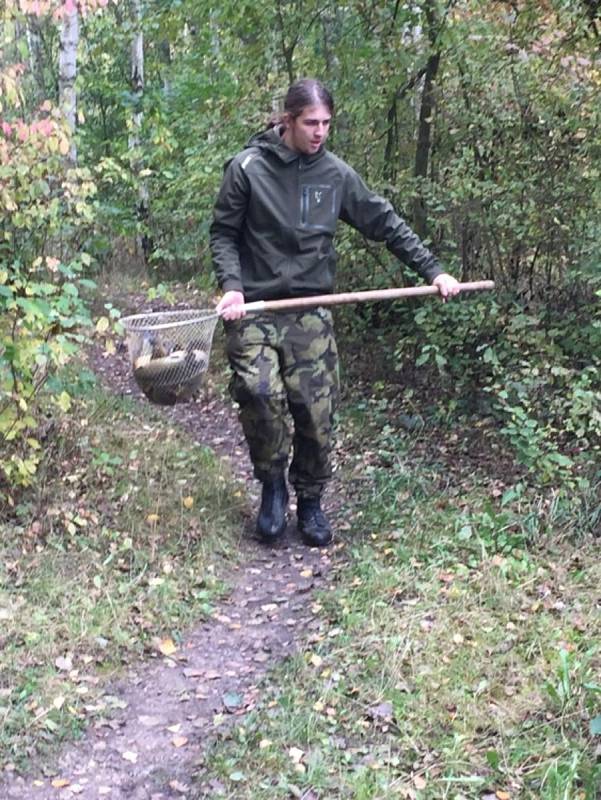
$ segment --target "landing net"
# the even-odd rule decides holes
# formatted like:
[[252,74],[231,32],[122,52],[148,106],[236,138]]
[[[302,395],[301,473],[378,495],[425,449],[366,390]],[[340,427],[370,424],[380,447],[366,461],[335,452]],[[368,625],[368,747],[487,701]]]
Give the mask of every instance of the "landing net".
[[179,310],[129,316],[121,320],[125,330],[128,350],[136,382],[151,401],[165,405],[191,400],[198,395],[208,366],[214,331],[219,315],[212,310]]

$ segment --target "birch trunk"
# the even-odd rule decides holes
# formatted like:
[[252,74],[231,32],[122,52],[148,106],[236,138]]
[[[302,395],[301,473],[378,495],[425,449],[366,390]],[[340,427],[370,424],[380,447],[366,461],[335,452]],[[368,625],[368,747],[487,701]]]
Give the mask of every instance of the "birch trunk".
[[144,91],[144,38],[142,28],[142,8],[140,0],[133,0],[132,7],[134,15],[135,29],[131,47],[131,89],[134,96],[134,105],[129,145],[131,156],[131,168],[137,180],[138,188],[138,199],[137,214],[139,225],[139,229],[136,239],[136,248],[138,253],[142,253],[146,262],[151,251],[150,240],[146,231],[146,227],[149,214],[149,195],[146,181],[140,176],[141,168],[140,150],[141,142],[141,132],[143,121],[142,103]]
[[60,32],[59,69],[59,99],[62,112],[71,132],[71,143],[69,153],[67,157],[73,165],[77,162],[77,153],[75,141],[77,105],[77,100],[75,83],[77,75],[77,51],[79,40],[79,13],[76,3],[70,3],[65,6],[65,12],[62,20]]

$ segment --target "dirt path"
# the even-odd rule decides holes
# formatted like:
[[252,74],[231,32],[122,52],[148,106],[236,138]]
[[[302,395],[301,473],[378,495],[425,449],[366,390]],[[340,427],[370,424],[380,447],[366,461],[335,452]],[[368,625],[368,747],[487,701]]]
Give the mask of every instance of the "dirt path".
[[[76,797],[86,800],[153,800],[210,798],[218,795],[218,786],[205,785],[191,779],[201,769],[203,753],[222,727],[234,724],[253,708],[259,694],[258,684],[267,670],[293,652],[320,627],[320,620],[312,611],[311,593],[324,584],[336,553],[336,545],[323,552],[302,546],[292,522],[279,546],[269,549],[254,541],[250,522],[241,542],[243,564],[226,578],[232,587],[231,595],[216,607],[212,619],[191,630],[175,654],[135,668],[119,684],[108,687],[104,699],[114,713],[94,723],[82,740],[66,747],[53,766],[53,774],[21,776],[0,783],[0,799],[41,800]],[[169,422],[187,428],[196,443],[210,446],[230,463],[235,476],[249,480],[256,501],[257,484],[250,480],[251,468],[233,407],[210,395],[199,403],[164,410]],[[105,357],[97,351],[92,358],[95,371],[102,377],[110,375],[110,384],[123,394],[139,394],[129,375],[125,356]]]

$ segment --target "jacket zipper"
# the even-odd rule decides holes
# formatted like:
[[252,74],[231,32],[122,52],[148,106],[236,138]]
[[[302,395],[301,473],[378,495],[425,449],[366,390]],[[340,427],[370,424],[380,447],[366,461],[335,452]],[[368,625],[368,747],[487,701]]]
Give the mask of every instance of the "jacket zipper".
[[304,185],[302,192],[301,222],[305,225],[308,224],[309,198],[309,187]]
[[[308,201],[307,191],[307,187],[303,185],[301,196],[301,206],[300,210],[301,214],[301,225],[306,224],[306,205]],[[301,180],[302,164],[300,157],[299,156],[297,163],[297,190],[300,189]]]

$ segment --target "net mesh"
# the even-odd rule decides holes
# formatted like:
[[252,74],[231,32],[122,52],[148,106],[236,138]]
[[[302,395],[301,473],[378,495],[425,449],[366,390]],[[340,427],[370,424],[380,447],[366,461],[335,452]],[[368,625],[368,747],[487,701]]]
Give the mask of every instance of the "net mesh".
[[214,331],[219,316],[214,311],[192,310],[179,310],[129,316],[122,319],[129,354],[136,382],[151,401],[164,405],[168,405],[193,399],[199,392],[208,366]]

